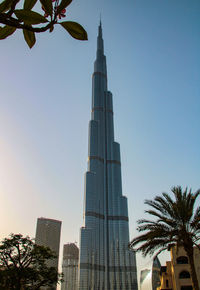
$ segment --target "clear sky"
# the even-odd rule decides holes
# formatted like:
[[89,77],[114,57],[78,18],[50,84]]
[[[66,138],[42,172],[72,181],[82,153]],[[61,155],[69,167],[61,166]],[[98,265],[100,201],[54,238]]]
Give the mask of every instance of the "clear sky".
[[38,35],[36,45],[30,50],[24,41],[21,32],[17,32],[9,38],[0,42],[0,208],[0,239],[13,232],[27,234],[34,238],[37,217],[44,217],[62,220],[61,250],[64,243],[79,241],[79,229],[82,225],[84,186],[84,174],[87,168],[88,124],[91,107],[91,78],[96,51],[96,39],[100,12],[102,16],[103,34],[108,71],[108,88],[112,91],[114,104],[115,138],[121,145],[123,192],[128,197],[130,222],[130,238],[136,235],[136,221],[144,215],[144,199],[150,199],[164,191],[169,192],[172,186],[177,185],[192,187],[194,191],[200,188],[200,34],[200,0],[128,0],[124,1],[114,0],[74,0],[67,10],[66,20],[76,20],[84,26],[88,33],[89,40],[85,42],[74,40],[59,25],[52,34],[47,33]]

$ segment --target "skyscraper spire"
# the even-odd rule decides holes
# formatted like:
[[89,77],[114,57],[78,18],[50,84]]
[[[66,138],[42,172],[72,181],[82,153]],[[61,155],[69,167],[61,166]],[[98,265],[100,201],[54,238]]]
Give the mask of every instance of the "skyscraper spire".
[[98,29],[97,45],[97,57],[95,58],[100,59],[102,56],[103,58],[104,52],[104,47],[102,35],[102,28],[101,19],[100,22]]
[[97,52],[92,80],[92,107],[91,120],[89,124],[88,170],[85,176],[84,225],[81,229],[80,243],[79,278],[79,290],[137,290],[137,281],[135,253],[128,250],[129,237],[127,199],[122,193],[121,172],[120,145],[114,139],[113,112],[112,95],[107,88],[107,80],[106,59],[104,52],[101,21],[100,22],[97,40]]
[[99,32],[98,37],[101,37],[102,39],[102,28],[101,19],[100,21],[99,28]]

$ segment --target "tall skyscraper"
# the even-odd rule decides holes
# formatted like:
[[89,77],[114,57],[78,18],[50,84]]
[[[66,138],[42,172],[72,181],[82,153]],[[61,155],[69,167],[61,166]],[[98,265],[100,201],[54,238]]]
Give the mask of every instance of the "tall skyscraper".
[[65,244],[63,248],[63,261],[62,265],[63,281],[61,285],[61,290],[77,290],[78,270],[78,269],[79,250],[75,243],[67,243],[69,244]]
[[128,249],[129,237],[127,198],[122,195],[121,170],[120,151],[120,145],[114,139],[113,114],[112,95],[107,88],[107,78],[106,59],[104,52],[101,22],[99,28],[97,42],[97,50],[96,59],[94,65],[94,72],[92,78],[92,105],[91,120],[89,124],[89,137],[88,170],[85,176],[84,225],[81,229],[80,238],[79,280],[79,290],[137,290],[137,281],[135,253]]
[[[56,254],[57,258],[48,261],[47,265],[50,267],[55,267],[57,270],[58,268],[59,251],[60,243],[61,223],[61,221],[56,220],[52,219],[48,219],[42,217],[37,219],[37,225],[36,230],[35,243],[39,245],[48,247]],[[53,286],[52,289],[56,289],[56,284],[54,288]],[[44,286],[42,289],[46,289]]]

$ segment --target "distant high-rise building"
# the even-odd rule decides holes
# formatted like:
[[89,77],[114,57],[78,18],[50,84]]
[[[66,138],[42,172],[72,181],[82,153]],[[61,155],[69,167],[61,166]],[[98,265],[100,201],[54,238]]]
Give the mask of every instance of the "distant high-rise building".
[[[59,251],[60,243],[61,223],[62,222],[57,220],[46,218],[41,217],[37,219],[37,225],[36,230],[35,243],[39,245],[49,247],[54,253],[58,257],[49,261],[48,261],[47,265],[50,267],[55,267],[57,270],[58,268]],[[56,289],[56,285],[55,288],[53,289]]]
[[161,265],[159,260],[157,256],[155,258],[151,260],[145,268],[141,271],[140,280],[140,290],[156,290],[160,285],[160,275]]
[[63,260],[62,265],[63,281],[61,286],[61,290],[77,290],[78,267],[79,251],[79,250],[75,243],[68,243],[70,244],[65,244],[63,248]]
[[79,290],[87,290],[91,289],[100,290],[137,290],[137,278],[135,252],[129,250],[128,246],[129,242],[129,230],[128,219],[127,198],[122,194],[120,145],[114,140],[113,112],[112,93],[108,91],[107,84],[107,78],[106,59],[104,52],[101,22],[99,28],[97,42],[97,51],[96,60],[94,64],[94,72],[92,78],[92,101],[91,120],[89,126],[89,138],[88,169],[85,178],[84,225],[81,229],[80,241],[79,280]]

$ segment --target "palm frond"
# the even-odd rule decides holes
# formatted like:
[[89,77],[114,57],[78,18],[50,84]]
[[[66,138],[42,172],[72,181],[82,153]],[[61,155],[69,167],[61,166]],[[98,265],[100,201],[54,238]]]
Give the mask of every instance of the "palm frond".
[[137,247],[137,251],[141,251],[143,255],[152,254],[163,251],[172,244],[176,244],[178,246],[182,246],[185,248],[187,240],[194,241],[192,242],[198,244],[200,237],[200,207],[198,207],[194,213],[195,202],[200,193],[200,189],[194,194],[186,188],[183,191],[180,186],[172,187],[173,198],[168,194],[164,192],[161,196],[157,196],[152,200],[145,200],[145,204],[151,207],[144,212],[154,219],[153,220],[143,219],[138,220],[138,225],[137,230],[142,233],[142,234],[132,240],[130,244],[130,248]]
[[191,228],[194,229],[196,229],[199,225],[200,227],[200,207],[197,207],[196,211],[195,212],[192,220],[190,224]]
[[155,197],[155,200],[145,200],[144,203],[145,204],[149,206],[154,208],[154,209],[159,211],[162,212],[162,207],[161,209],[160,204],[155,201],[156,199]]

